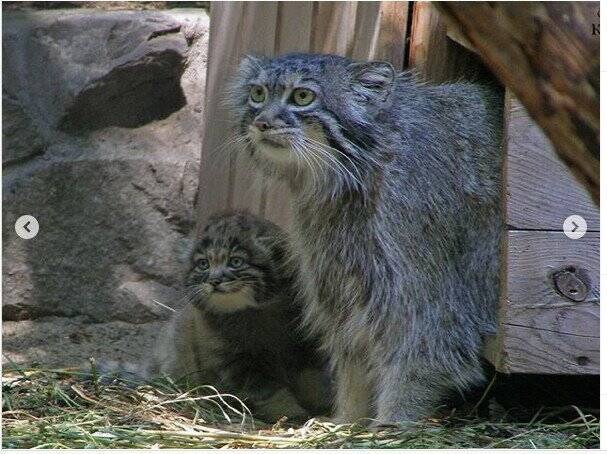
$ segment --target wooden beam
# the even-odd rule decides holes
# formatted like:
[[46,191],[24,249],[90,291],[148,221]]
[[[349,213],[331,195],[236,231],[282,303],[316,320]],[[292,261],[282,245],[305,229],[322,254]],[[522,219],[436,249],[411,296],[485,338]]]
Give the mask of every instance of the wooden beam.
[[506,172],[504,193],[506,200],[506,222],[510,228],[524,230],[561,230],[565,219],[574,214],[584,217],[589,231],[599,231],[600,225],[599,211],[588,192],[559,158],[554,148],[543,132],[529,116],[519,101],[507,89],[505,106],[506,124],[505,134],[506,144]]
[[438,2],[436,5],[444,18],[470,42],[493,72],[512,90],[552,142],[558,155],[590,193],[595,203],[599,204],[599,35],[595,32],[599,22],[599,2]]
[[591,231],[579,240],[568,239],[562,232],[528,231],[510,231],[506,233],[503,269],[504,278],[500,301],[498,334],[488,345],[487,355],[498,371],[508,373],[561,374],[598,374],[600,369],[599,346],[599,290],[599,234]]

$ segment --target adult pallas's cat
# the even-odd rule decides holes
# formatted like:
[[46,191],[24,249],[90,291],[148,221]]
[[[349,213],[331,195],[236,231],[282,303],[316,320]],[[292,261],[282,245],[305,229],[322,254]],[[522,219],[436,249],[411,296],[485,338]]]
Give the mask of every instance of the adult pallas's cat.
[[483,333],[493,331],[498,288],[498,243],[500,228],[499,196],[502,100],[499,88],[469,83],[456,83],[435,86],[419,83],[411,73],[398,73],[386,62],[355,62],[339,56],[296,54],[275,58],[245,57],[229,90],[228,100],[236,121],[237,142],[244,144],[243,158],[250,159],[265,177],[287,181],[291,191],[293,249],[297,254],[300,286],[306,295],[305,317],[313,332],[319,334],[330,357],[337,384],[336,414],[344,422],[370,417],[382,423],[412,421],[429,414],[450,389],[463,390],[483,380],[480,356]]

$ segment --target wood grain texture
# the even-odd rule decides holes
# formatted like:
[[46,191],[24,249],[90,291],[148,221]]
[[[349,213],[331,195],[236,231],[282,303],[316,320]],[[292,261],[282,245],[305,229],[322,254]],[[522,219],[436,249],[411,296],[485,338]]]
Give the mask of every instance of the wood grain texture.
[[230,29],[234,24],[238,25],[243,12],[243,3],[234,3],[230,9],[224,8],[219,3],[212,3],[211,9],[214,19],[210,21],[210,29],[208,62],[221,61],[222,64],[208,64],[205,91],[205,100],[204,119],[202,135],[203,146],[201,152],[201,162],[199,184],[199,191],[197,201],[197,234],[212,214],[229,208],[229,199],[231,195],[231,163],[223,146],[229,137],[229,124],[227,112],[220,105],[220,98],[217,94],[225,88],[225,73],[234,69],[236,65],[239,48],[238,38],[239,34]]
[[[508,251],[508,263],[506,288],[507,306],[502,316],[502,323],[532,326],[572,334],[598,337],[600,329],[598,322],[598,317],[600,290],[600,272],[599,233],[590,232],[580,239],[574,240],[568,238],[561,232],[543,232],[511,231],[507,233]],[[571,270],[582,280],[588,290],[582,301],[575,301],[563,295],[556,285],[555,279],[559,272],[564,270]],[[575,320],[574,313],[580,316],[580,320]]]
[[446,63],[449,58],[449,40],[446,33],[447,29],[438,11],[428,2],[416,2],[413,7],[412,16],[409,53],[409,66],[417,69],[422,77],[428,80],[436,82],[441,82],[449,79],[448,65]]
[[501,372],[510,373],[581,375],[585,374],[594,375],[600,374],[600,355],[598,338],[563,334],[519,326],[503,325],[503,337],[504,341],[500,364],[496,369]]
[[272,182],[262,182],[253,170],[237,159],[228,159],[230,127],[228,116],[220,101],[226,82],[242,56],[247,53],[273,55],[295,52],[317,52],[332,53],[366,60],[378,59],[390,61],[398,70],[402,69],[404,54],[408,9],[408,2],[212,2],[209,58],[207,72],[205,117],[198,203],[198,233],[210,215],[216,212],[241,208],[260,214],[282,226],[289,225],[289,192],[285,185]]
[[575,214],[585,217],[590,231],[599,231],[599,211],[588,192],[562,161],[558,157],[552,145],[543,132],[529,116],[525,109],[508,89],[506,96],[506,145],[507,149],[506,176],[506,223],[514,229],[562,230],[563,222],[569,216]]
[[409,53],[409,66],[416,69],[422,78],[432,82],[439,83],[462,79],[472,80],[483,79],[491,77],[481,61],[479,56],[459,44],[449,37],[447,24],[443,20],[440,14],[431,2],[415,2],[413,5]]
[[592,30],[598,22],[599,2],[438,2],[437,6],[446,20],[453,24],[477,50],[486,63],[508,88],[512,90],[551,141],[559,157],[572,171],[598,205],[599,197],[599,35]]
[[275,54],[282,54],[292,52],[306,52],[310,49],[310,45],[312,37],[312,23],[314,11],[314,3],[303,1],[278,2],[278,17]]
[[[508,373],[585,374],[598,373],[599,357],[600,311],[599,234],[591,231],[579,240],[569,239],[561,232],[525,231],[508,231],[505,240],[505,255],[503,265],[505,275],[500,303],[498,335],[488,346],[487,355],[499,371]],[[575,301],[563,295],[555,285],[555,277],[563,270],[575,273],[584,282],[587,292],[581,301]]]
[[376,60],[389,61],[398,70],[403,69],[404,62],[409,6],[408,2],[397,1],[393,2],[366,2],[356,2],[356,19],[353,45],[347,55],[355,60]]
[[[314,14],[312,26],[313,33],[311,51],[318,53],[333,53],[339,55],[347,55],[351,54],[354,44],[354,34],[356,21],[357,3],[344,1],[330,2],[314,2]],[[365,38],[369,39],[367,35]]]

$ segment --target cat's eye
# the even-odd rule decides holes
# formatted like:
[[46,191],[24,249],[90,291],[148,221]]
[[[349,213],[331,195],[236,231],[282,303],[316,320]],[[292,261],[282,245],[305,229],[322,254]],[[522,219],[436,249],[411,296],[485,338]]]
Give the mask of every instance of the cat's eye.
[[233,268],[237,268],[241,267],[244,263],[244,259],[243,259],[239,257],[231,257],[228,262],[228,266]]
[[259,85],[252,85],[250,89],[250,99],[255,103],[260,103],[264,102],[266,98],[266,94],[264,89],[265,88]]
[[206,259],[198,259],[195,263],[196,267],[202,269],[200,270],[204,270],[208,269],[209,265],[209,261]]
[[315,93],[311,90],[306,88],[298,88],[293,91],[292,100],[296,105],[301,106],[306,106],[312,103],[316,97]]

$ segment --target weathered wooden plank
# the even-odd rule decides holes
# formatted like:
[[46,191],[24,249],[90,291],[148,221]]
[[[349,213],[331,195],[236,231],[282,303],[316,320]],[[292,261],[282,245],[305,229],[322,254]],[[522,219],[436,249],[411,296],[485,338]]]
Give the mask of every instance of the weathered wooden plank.
[[436,82],[441,82],[449,79],[450,76],[447,62],[449,58],[449,40],[446,33],[446,27],[437,10],[428,2],[416,2],[413,7],[410,37],[409,56],[409,66],[417,68],[421,76],[429,80]]
[[314,11],[314,3],[303,1],[278,2],[278,22],[276,32],[276,44],[275,53],[278,55],[291,52],[306,52],[310,49],[310,45],[312,37],[312,23]]
[[576,335],[599,338],[600,329],[599,302],[589,302],[573,303],[575,302],[556,304],[553,308],[546,305],[530,306],[519,307],[513,305],[506,310],[502,323],[515,326],[522,326],[542,330],[547,330],[566,335]]
[[556,333],[544,330],[506,324],[502,326],[503,332],[503,342],[500,358],[501,362],[495,366],[497,370],[505,373],[560,374],[566,375],[585,374],[595,375],[600,373],[600,362],[599,339],[595,337],[590,337]]
[[493,78],[482,63],[479,56],[449,38],[447,26],[434,5],[429,2],[415,2],[413,7],[410,37],[409,58],[409,66],[417,69],[422,78],[437,83],[458,80],[462,78],[470,80]]
[[589,374],[598,373],[599,357],[600,312],[599,233],[589,231],[582,239],[573,240],[566,237],[562,232],[530,231],[508,231],[505,241],[505,255],[503,263],[504,280],[500,304],[498,336],[488,344],[487,355],[499,371],[510,373],[532,373]]
[[[230,158],[231,146],[227,145],[231,138],[229,115],[221,105],[221,99],[225,91],[226,75],[233,73],[241,57],[246,53],[261,54],[274,54],[278,6],[275,2],[244,3],[240,2],[220,3],[212,3],[212,16],[209,45],[209,64],[207,70],[207,77],[205,111],[203,130],[203,145],[201,156],[200,187],[198,201],[198,225],[199,229],[213,213],[230,209],[245,209],[255,213],[262,211],[264,187],[261,182],[242,160]],[[267,33],[257,33],[260,27]]]
[[378,30],[379,28],[377,43],[371,54],[371,59],[390,61],[396,69],[404,69],[406,40],[408,31],[407,27],[408,23],[408,18],[410,13],[409,2],[401,1],[380,2],[380,16]]
[[201,161],[197,210],[197,228],[199,233],[204,224],[213,213],[227,209],[231,195],[230,175],[231,171],[230,161],[227,157],[228,151],[224,145],[229,138],[229,127],[228,114],[220,105],[220,98],[219,94],[225,88],[225,74],[233,71],[238,60],[239,41],[239,35],[230,29],[239,23],[244,10],[241,2],[234,2],[228,9],[221,2],[211,4],[211,13],[214,19],[210,21],[209,53],[206,79],[204,119],[202,135],[203,146],[201,152]]
[[[278,2],[245,2],[241,19],[241,32],[236,51],[239,56],[248,53],[266,55],[271,55],[275,52],[278,16]],[[262,214],[264,210],[267,189],[264,182],[251,168],[250,163],[242,159],[232,159],[231,180],[231,196],[229,200],[230,208],[246,210]],[[264,33],[258,32],[264,29]]]
[[[506,289],[509,307],[523,308],[528,307],[543,308],[547,310],[552,307],[558,307],[569,303],[598,301],[600,294],[600,273],[599,232],[589,232],[580,239],[570,239],[561,232],[527,231],[508,231],[507,236],[507,253],[508,261]],[[559,288],[555,282],[559,272],[572,272],[584,282],[585,290],[577,289],[577,293],[566,296],[560,292],[567,289]],[[505,319],[509,323],[515,323],[514,319]]]
[[312,39],[311,51],[321,53],[332,53],[345,56],[350,54],[354,45],[355,36],[354,35],[356,19],[356,13],[357,7],[356,2],[346,2],[342,1],[334,2],[314,2],[314,15],[312,25],[313,34]]
[[565,219],[571,215],[576,214],[586,218],[589,230],[599,231],[599,211],[588,192],[562,161],[558,157],[552,145],[543,132],[529,116],[522,104],[507,90],[506,101],[507,128],[506,135],[507,155],[506,200],[507,206],[506,223],[514,229],[532,229],[561,230]]
[[365,2],[357,2],[356,18],[353,44],[347,55],[355,60],[381,60],[391,62],[396,69],[400,70],[404,68],[404,62],[409,6],[407,2],[398,1],[392,2]]
[[356,12],[353,37],[355,37],[350,45],[346,55],[351,58],[358,60],[372,60],[377,51],[380,29],[380,10],[382,6],[382,2],[361,1],[363,2],[356,2]]

